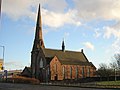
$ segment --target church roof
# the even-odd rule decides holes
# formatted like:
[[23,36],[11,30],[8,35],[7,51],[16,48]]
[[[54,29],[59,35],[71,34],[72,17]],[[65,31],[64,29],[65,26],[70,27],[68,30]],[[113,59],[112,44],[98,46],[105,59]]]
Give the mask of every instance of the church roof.
[[25,67],[23,71],[21,73],[22,76],[26,76],[30,77],[31,75],[31,67]]
[[83,52],[70,51],[66,51],[64,52],[61,50],[51,49],[43,48],[43,52],[44,52],[46,58],[51,58],[55,56],[57,56],[61,63],[64,64],[69,65],[67,64],[74,65],[92,65],[92,63],[88,61],[88,60]]

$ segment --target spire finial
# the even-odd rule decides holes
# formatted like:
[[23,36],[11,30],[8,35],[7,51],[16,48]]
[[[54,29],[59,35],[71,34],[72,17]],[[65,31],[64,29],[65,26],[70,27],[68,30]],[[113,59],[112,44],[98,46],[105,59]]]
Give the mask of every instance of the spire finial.
[[62,46],[62,51],[64,51],[65,53],[65,48],[64,39],[63,37]]

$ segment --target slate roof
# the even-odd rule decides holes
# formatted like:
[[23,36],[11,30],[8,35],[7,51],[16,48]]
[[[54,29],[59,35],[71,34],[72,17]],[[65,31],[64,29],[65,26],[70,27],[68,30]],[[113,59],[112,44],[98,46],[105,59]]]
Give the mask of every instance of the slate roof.
[[25,67],[23,71],[21,73],[22,76],[26,76],[30,77],[31,75],[31,67]]
[[68,65],[94,65],[92,63],[88,61],[88,60],[83,52],[69,51],[66,50],[65,52],[61,50],[51,49],[43,48],[43,52],[44,52],[46,58],[54,58],[52,57],[57,56],[61,63],[66,65],[70,64]]

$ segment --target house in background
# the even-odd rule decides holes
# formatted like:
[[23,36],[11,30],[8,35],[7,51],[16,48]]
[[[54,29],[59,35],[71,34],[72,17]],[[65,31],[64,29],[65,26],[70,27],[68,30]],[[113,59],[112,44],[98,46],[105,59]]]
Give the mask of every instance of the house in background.
[[[74,51],[70,51],[65,49],[65,43],[66,42],[62,41],[61,49],[60,50],[54,49],[49,49],[45,47],[42,34],[42,22],[41,17],[40,4],[39,6],[37,19],[36,28],[35,37],[33,46],[31,54],[31,67],[29,68],[26,67],[23,71],[24,75],[31,74],[31,77],[34,78],[39,79],[41,81],[45,82],[51,80],[57,80],[74,79],[90,77],[94,77],[94,72],[96,71],[96,67],[90,62],[89,61],[84,53],[83,49],[82,48],[81,52]],[[25,72],[26,70],[26,74]]]

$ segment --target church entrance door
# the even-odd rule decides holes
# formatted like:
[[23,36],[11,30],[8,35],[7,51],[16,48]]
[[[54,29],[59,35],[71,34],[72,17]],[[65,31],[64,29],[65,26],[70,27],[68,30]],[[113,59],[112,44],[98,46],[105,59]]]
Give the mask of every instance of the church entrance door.
[[55,80],[58,80],[58,75],[56,73],[55,78]]

